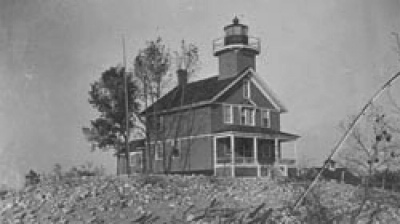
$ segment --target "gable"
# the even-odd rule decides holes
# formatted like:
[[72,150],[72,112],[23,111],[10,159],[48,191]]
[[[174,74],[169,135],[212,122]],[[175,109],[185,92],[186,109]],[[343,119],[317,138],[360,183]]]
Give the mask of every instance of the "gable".
[[238,82],[227,91],[219,98],[218,98],[217,102],[223,103],[234,104],[251,105],[259,107],[271,109],[278,110],[276,107],[262,92],[252,79],[250,79],[250,99],[246,99],[243,94],[244,90],[244,84],[243,80],[240,82]]
[[264,96],[282,113],[287,112],[287,109],[285,105],[280,101],[276,95],[263,79],[257,74],[255,72],[252,68],[251,71],[253,74],[252,78],[254,81],[253,83],[256,85],[263,95]]
[[[262,84],[258,82],[258,79],[254,78],[254,75],[250,72],[240,80],[233,85],[221,95],[220,95],[216,101],[220,103],[252,105],[257,107],[266,108],[279,111],[285,111],[286,109],[279,103],[275,100],[275,96],[270,95],[270,93],[264,90]],[[244,97],[244,80],[249,80],[250,86],[250,98],[248,99]]]

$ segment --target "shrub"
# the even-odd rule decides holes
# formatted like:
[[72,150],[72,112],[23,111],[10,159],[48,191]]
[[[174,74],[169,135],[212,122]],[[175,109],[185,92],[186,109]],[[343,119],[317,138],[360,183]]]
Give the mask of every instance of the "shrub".
[[38,184],[40,181],[40,175],[36,172],[32,170],[30,170],[26,176],[25,174],[25,184],[26,186]]

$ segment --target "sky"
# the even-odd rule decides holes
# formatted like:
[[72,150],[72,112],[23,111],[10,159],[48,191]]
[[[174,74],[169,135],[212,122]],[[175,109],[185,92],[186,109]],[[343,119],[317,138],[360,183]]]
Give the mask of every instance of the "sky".
[[[342,0],[330,1],[308,0],[287,1],[273,0],[235,1],[189,0],[171,0],[167,1],[145,0],[130,1],[78,0],[65,1],[59,0],[0,0],[0,184],[19,185],[23,179],[21,175],[31,168],[43,172],[49,172],[57,162],[66,168],[89,161],[106,167],[109,173],[115,172],[115,161],[110,152],[93,152],[81,132],[82,126],[87,126],[97,113],[88,105],[88,91],[91,83],[98,78],[103,71],[122,62],[121,35],[125,36],[129,66],[140,48],[144,48],[147,41],[162,37],[165,44],[173,51],[177,49],[182,39],[197,45],[200,51],[201,68],[197,75],[198,80],[217,74],[217,59],[212,54],[212,40],[223,36],[223,27],[231,22],[236,14],[241,22],[249,26],[250,35],[260,37],[262,45],[261,52],[257,59],[257,72],[268,84],[290,110],[281,117],[283,131],[301,135],[296,145],[298,155],[317,164],[325,158],[343,132],[338,129],[339,123],[351,115],[357,113],[377,89],[399,70],[399,57],[396,51],[396,43],[392,32],[400,32],[400,0]],[[392,85],[391,93],[400,97],[400,83]]]

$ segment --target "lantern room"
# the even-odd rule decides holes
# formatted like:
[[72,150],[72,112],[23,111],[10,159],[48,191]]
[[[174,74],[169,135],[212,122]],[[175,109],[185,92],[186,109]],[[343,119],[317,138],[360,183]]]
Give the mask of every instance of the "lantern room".
[[239,20],[236,16],[233,20],[233,24],[228,25],[224,28],[225,34],[224,41],[224,45],[237,44],[243,44],[247,45],[248,43],[248,27],[245,25],[239,23]]

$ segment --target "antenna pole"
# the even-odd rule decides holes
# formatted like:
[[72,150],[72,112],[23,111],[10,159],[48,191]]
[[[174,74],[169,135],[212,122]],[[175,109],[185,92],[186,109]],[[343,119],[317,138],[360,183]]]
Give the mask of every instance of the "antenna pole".
[[126,130],[125,145],[126,168],[126,174],[130,175],[130,163],[129,152],[130,154],[129,143],[130,132],[129,123],[129,105],[128,94],[127,71],[126,61],[125,42],[125,38],[123,34],[122,39],[123,67],[124,90],[125,100],[125,126]]

